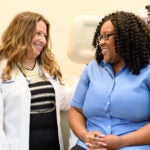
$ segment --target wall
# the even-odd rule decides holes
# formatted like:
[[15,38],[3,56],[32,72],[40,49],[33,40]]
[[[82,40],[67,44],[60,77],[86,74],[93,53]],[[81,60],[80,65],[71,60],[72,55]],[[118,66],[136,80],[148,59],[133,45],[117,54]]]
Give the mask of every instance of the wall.
[[95,0],[24,0],[26,1],[20,0],[6,0],[1,3],[0,16],[0,36],[15,14],[19,12],[28,10],[37,12],[43,14],[51,23],[51,35],[53,46],[53,51],[61,67],[64,74],[68,74],[79,75],[84,65],[73,63],[67,56],[67,50],[69,34],[71,24],[74,18],[79,15],[104,15],[108,13],[109,12],[116,10],[123,10],[135,12],[135,13],[139,14],[139,11],[145,9],[145,6],[150,4],[150,0]]

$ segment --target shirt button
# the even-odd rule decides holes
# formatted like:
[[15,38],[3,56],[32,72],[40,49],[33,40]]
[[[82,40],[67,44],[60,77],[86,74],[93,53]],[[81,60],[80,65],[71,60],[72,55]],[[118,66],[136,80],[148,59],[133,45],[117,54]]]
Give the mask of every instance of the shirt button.
[[109,119],[110,116],[108,112],[107,116]]
[[108,126],[106,127],[110,129],[111,127],[112,126]]

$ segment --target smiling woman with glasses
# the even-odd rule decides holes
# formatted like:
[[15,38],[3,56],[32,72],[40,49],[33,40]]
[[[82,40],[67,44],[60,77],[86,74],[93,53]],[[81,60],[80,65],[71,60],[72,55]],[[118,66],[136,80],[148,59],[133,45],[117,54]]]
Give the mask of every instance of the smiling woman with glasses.
[[130,12],[118,11],[105,16],[99,23],[96,29],[93,40],[93,46],[96,48],[95,59],[86,66],[82,73],[73,98],[69,112],[69,122],[72,130],[78,138],[76,145],[71,150],[85,150],[90,149],[95,150],[99,149],[108,150],[150,150],[150,63],[150,29],[144,20]]
[[105,41],[109,40],[110,37],[115,35],[113,34],[115,33],[106,33],[104,34],[99,36],[99,41],[104,40]]

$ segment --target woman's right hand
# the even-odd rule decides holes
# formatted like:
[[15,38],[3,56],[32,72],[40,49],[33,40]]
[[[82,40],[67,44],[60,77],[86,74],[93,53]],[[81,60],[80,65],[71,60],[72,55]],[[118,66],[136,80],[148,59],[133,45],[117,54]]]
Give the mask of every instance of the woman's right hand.
[[91,131],[89,132],[88,132],[84,135],[84,139],[83,137],[85,143],[88,147],[90,150],[107,150],[107,145],[104,141],[103,138],[104,140],[105,135],[104,135],[101,133],[97,131]]

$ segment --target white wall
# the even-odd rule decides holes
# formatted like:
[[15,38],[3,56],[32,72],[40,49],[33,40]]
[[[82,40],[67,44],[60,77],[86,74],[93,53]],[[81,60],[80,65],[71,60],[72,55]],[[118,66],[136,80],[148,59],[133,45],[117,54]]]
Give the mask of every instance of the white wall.
[[120,10],[131,11],[138,14],[140,10],[144,10],[146,5],[150,5],[150,0],[23,0],[5,0],[1,3],[0,16],[0,37],[4,30],[16,13],[23,11],[28,11],[26,10],[34,11],[40,13],[46,17],[51,23],[51,35],[53,46],[53,51],[56,56],[56,58],[58,61],[64,74],[68,74],[79,75],[84,65],[73,63],[67,56],[67,50],[70,27],[73,20],[76,16],[81,15],[102,15],[102,16],[112,11],[116,10]]

